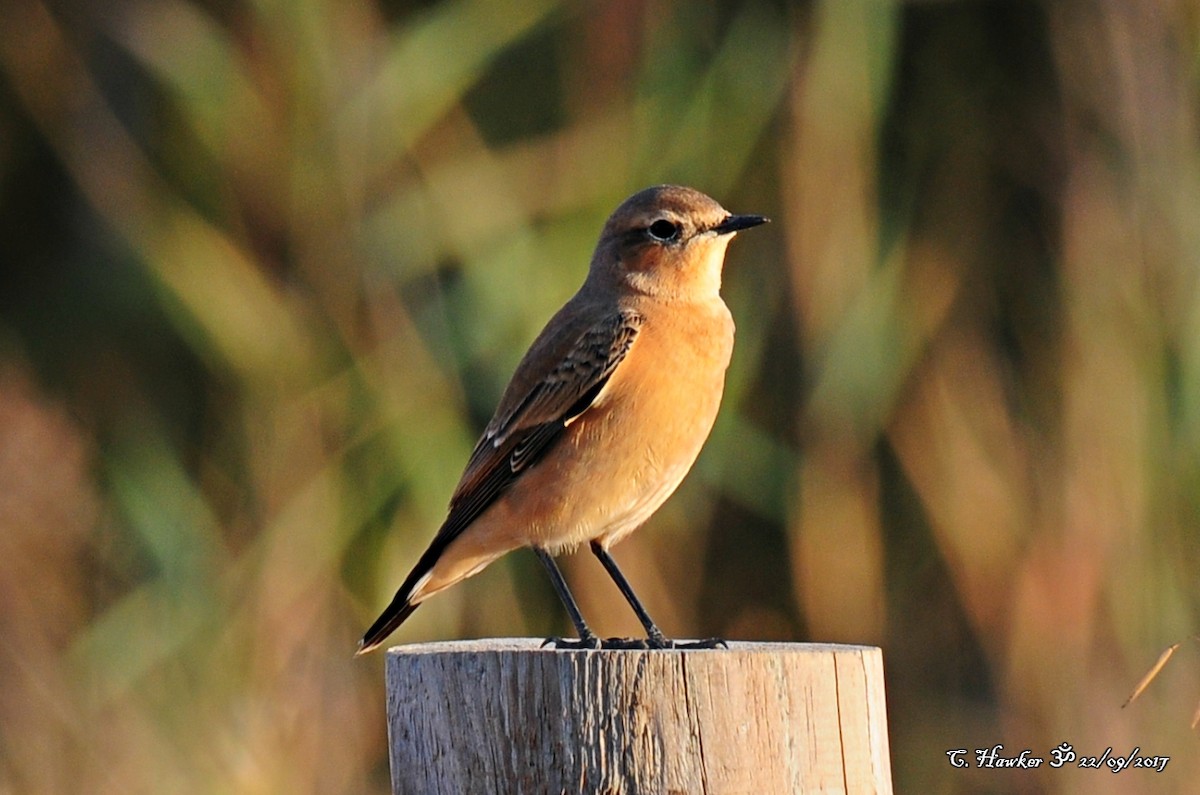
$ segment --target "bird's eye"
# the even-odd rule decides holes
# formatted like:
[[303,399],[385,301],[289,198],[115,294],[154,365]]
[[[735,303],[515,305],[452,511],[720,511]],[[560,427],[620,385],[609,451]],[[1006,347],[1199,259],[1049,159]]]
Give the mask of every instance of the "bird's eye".
[[651,238],[661,242],[665,242],[675,240],[679,234],[679,227],[675,224],[665,219],[659,219],[652,223],[647,230]]

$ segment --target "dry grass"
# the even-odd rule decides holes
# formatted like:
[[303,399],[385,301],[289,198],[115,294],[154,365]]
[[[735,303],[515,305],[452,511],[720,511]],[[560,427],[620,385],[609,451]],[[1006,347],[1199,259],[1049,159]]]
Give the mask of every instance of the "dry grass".
[[[599,223],[623,195],[658,180],[685,182],[776,223],[734,245],[725,289],[740,329],[724,412],[696,472],[657,518],[616,553],[667,630],[678,634],[871,642],[885,646],[898,792],[1185,792],[1200,778],[1190,712],[1200,698],[1200,668],[1186,648],[1138,684],[1159,652],[1196,631],[1200,589],[1200,147],[1196,8],[1190,3],[820,3],[788,12],[767,4],[459,0],[426,4],[125,2],[49,8],[34,0],[8,0],[0,19],[0,557],[0,792],[384,792],[387,784],[380,659],[352,660],[354,641],[431,535],[471,443],[527,342],[580,281]],[[515,555],[421,609],[395,639],[563,632],[565,623],[528,555]],[[946,749],[1004,745],[1045,755],[1064,740],[1083,753],[1171,755],[1167,771],[961,771],[947,764]],[[568,561],[589,613],[608,634],[638,629],[595,565]]]

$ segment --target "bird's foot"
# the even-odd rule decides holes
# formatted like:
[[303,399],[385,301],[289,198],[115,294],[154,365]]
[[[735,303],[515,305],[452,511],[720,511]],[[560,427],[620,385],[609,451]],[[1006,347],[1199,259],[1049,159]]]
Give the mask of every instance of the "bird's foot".
[[573,639],[558,637],[550,637],[545,639],[540,647],[544,648],[548,646],[556,649],[577,650],[597,650],[605,647],[604,641],[593,635],[589,635],[577,639]]
[[659,643],[652,639],[646,638],[623,638],[613,637],[604,639],[602,642],[604,649],[613,650],[645,650],[669,648],[670,641],[666,641],[661,638]]
[[595,636],[589,636],[577,639],[557,637],[550,637],[543,642],[542,647],[551,646],[556,649],[573,650],[668,650],[672,649],[683,650],[729,648],[725,639],[713,638],[687,642],[672,640],[660,635],[655,637],[639,638],[622,638],[614,637],[601,639]]
[[594,636],[579,639],[555,637],[548,638],[543,642],[542,647],[551,646],[556,649],[575,650],[644,650],[676,648],[675,642],[667,639],[633,638],[622,638],[614,637],[602,639]]
[[711,638],[694,641],[679,641],[668,639],[657,628],[652,626],[648,638],[644,641],[645,645],[641,648],[658,649],[678,649],[682,650],[728,648],[728,644],[725,640],[718,638]]
[[729,647],[728,643],[725,639],[717,638],[709,638],[688,642],[668,641],[673,644],[670,648],[683,649],[715,649],[719,648],[728,649]]

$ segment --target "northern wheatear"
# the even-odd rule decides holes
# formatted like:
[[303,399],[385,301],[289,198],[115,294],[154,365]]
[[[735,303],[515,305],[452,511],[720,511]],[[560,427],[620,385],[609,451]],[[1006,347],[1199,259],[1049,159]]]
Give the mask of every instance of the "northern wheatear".
[[[674,491],[693,464],[715,421],[733,346],[734,322],[719,294],[724,255],[734,233],[768,221],[759,215],[731,215],[710,197],[687,187],[666,185],[646,189],[625,200],[605,223],[583,286],[548,323],[519,364],[452,495],[447,518],[390,603],[360,641],[359,654],[375,649],[428,597],[476,573],[503,554],[520,547],[531,546],[544,565],[579,634],[579,641],[555,640],[560,646],[594,648],[603,646],[674,647],[648,615],[607,550],[646,521]],[[646,641],[600,640],[587,626],[551,555],[587,541],[642,623],[648,636]]]

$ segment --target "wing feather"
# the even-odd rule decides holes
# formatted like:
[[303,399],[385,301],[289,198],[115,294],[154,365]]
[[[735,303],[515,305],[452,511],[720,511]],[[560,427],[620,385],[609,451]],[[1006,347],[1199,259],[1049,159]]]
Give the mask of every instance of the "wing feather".
[[528,469],[536,464],[562,436],[570,422],[588,410],[631,349],[644,322],[642,314],[626,309],[606,314],[591,324],[565,318],[552,320],[519,365],[495,415],[477,444],[450,503],[448,516],[428,548],[415,565],[388,606],[361,640],[359,654],[374,648],[416,608],[411,598],[450,544],[485,511]]
[[[541,373],[529,372],[538,365],[537,342],[521,363],[494,417],[476,445],[459,484],[451,498],[448,515],[423,560],[430,569],[443,549],[500,497],[524,471],[536,464],[562,436],[570,422],[588,410],[633,346],[645,318],[634,310],[624,309],[606,315],[581,330],[558,358],[541,364]],[[516,394],[511,394],[513,386],[531,384]]]

